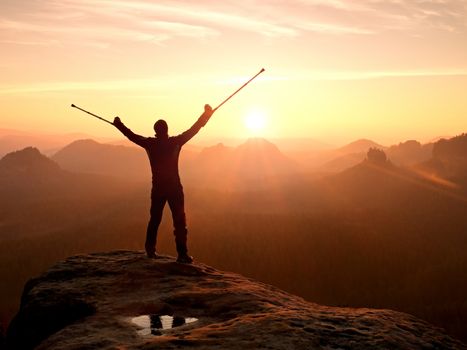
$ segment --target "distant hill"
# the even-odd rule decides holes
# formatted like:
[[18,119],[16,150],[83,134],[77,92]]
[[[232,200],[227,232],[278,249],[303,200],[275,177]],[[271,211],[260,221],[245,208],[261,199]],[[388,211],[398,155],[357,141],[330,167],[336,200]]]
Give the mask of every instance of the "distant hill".
[[417,165],[415,168],[421,175],[440,181],[442,184],[443,180],[447,186],[460,186],[467,190],[467,134],[461,134],[461,135],[448,139],[442,139],[438,141],[433,145],[432,158]]
[[386,147],[379,144],[371,140],[365,139],[359,139],[344,146],[337,149],[336,150],[337,154],[338,153],[344,154],[359,153],[363,152],[366,153],[370,147],[371,148],[385,149]]
[[309,138],[273,138],[269,140],[279,147],[282,151],[287,153],[290,152],[306,152],[320,150],[330,149],[334,147],[329,144],[313,139]]
[[433,149],[433,143],[423,144],[415,140],[408,140],[397,145],[393,145],[386,150],[388,156],[395,164],[404,166],[408,166],[425,161],[431,158],[432,153]]
[[464,133],[460,135],[449,139],[442,139],[435,143],[433,150],[433,157],[440,159],[448,159],[452,158],[467,159],[467,134]]
[[[142,181],[149,182],[151,178],[151,171],[148,159],[145,150],[125,140],[120,141],[123,144],[109,144],[101,143],[91,139],[76,140],[55,153],[52,157],[63,169],[75,172],[111,176],[133,181]],[[189,145],[185,145],[180,155],[180,166],[182,173],[186,167],[191,167],[192,161],[198,153],[195,147]]]
[[[252,187],[259,185],[258,181],[265,178],[286,175],[296,172],[300,169],[297,164],[282,153],[273,143],[261,138],[253,138],[236,147],[228,147],[221,144],[204,148],[198,153],[188,146],[182,150],[180,157],[180,172],[183,183],[195,187],[211,187],[218,188],[224,186],[247,186]],[[51,157],[64,169],[75,172],[119,177],[127,180],[150,181],[151,172],[146,153],[142,148],[119,145],[102,144],[90,139],[75,141],[62,149]]]
[[146,154],[143,149],[134,147],[117,145],[103,144],[90,139],[74,141],[55,154],[51,157],[64,169],[75,172],[97,174],[120,177],[128,179],[146,180],[150,179],[150,168]]
[[358,164],[364,160],[368,149],[373,148],[384,150],[389,158],[395,165],[402,166],[410,166],[427,160],[431,158],[433,147],[432,143],[422,145],[420,142],[413,140],[409,140],[389,147],[385,147],[370,140],[363,139],[351,143],[334,151],[334,158],[326,162],[322,165],[322,169],[327,171],[334,172],[342,171]]
[[354,153],[339,155],[335,158],[323,164],[321,167],[322,170],[334,173],[337,173],[344,170],[356,165],[363,161],[365,157],[365,152],[361,152],[357,153]]
[[[401,205],[411,207],[413,211],[427,206],[433,209],[435,201],[441,203],[441,199],[455,204],[458,199],[460,204],[466,203],[460,196],[461,190],[458,186],[454,186],[449,181],[427,175],[427,171],[420,171],[420,166],[408,167],[401,167],[394,164],[390,158],[386,156],[384,151],[380,150],[375,153],[381,153],[382,159],[369,158],[370,150],[367,156],[362,162],[339,173],[322,180],[321,188],[331,188],[337,195],[338,201],[344,202],[348,200],[352,200],[348,204],[357,206],[370,207],[396,208]],[[435,160],[423,164],[438,164],[439,160]]]
[[4,177],[33,176],[51,176],[60,172],[60,168],[58,164],[40,153],[40,151],[36,148],[28,147],[22,150],[10,153],[4,156],[0,161],[0,176]]
[[10,153],[3,157],[0,161],[0,223],[2,234],[0,238],[30,236],[49,233],[62,228],[74,225],[80,225],[92,218],[99,212],[105,211],[105,206],[101,206],[103,202],[107,202],[118,196],[131,190],[122,182],[109,177],[94,175],[72,173],[64,170],[54,161],[39,152],[36,148],[29,147],[22,150]]
[[[199,154],[192,165],[197,167],[196,171],[199,172],[206,171],[212,174],[220,174],[224,172],[228,167],[230,167],[234,160],[234,156],[235,148],[226,146],[222,143],[219,143],[216,145],[204,148]],[[187,169],[187,172],[191,172],[195,171],[195,169]]]
[[39,194],[51,197],[53,196],[65,198],[70,196],[85,197],[89,195],[106,192],[108,189],[112,190],[115,185],[121,186],[122,182],[110,177],[91,174],[74,173],[63,169],[53,160],[42,154],[37,148],[28,147],[22,150],[13,152],[6,155],[0,160],[0,194],[8,196],[9,194],[21,197],[25,193],[29,199],[29,194]]
[[192,169],[186,169],[186,177],[194,186],[218,188],[231,190],[241,188],[253,188],[264,185],[263,181],[268,178],[291,174],[299,171],[299,165],[283,154],[273,143],[261,138],[253,138],[234,148],[225,146],[221,144],[203,149],[193,163]]
[[360,139],[339,148],[327,151],[323,155],[325,159],[319,167],[323,171],[336,173],[344,170],[356,165],[365,159],[366,153],[370,148],[385,149],[387,148],[371,140],[365,139]]
[[444,135],[446,136],[440,136],[433,138],[428,141],[428,143],[433,143],[433,144],[443,139],[449,139],[453,137],[454,136],[450,136]]
[[288,174],[298,170],[298,166],[281,152],[276,145],[262,138],[251,138],[236,148],[234,153],[235,159],[234,158],[235,169],[237,173],[248,177],[259,177],[284,174]]
[[5,154],[32,146],[38,148],[43,153],[47,155],[51,155],[61,148],[73,141],[78,139],[89,138],[89,136],[81,133],[57,134],[43,134],[7,129],[0,129],[0,157],[4,156]]
[[399,168],[388,162],[380,164],[366,160],[332,177],[328,180],[342,197],[350,199],[356,204],[367,206],[387,206],[391,199],[396,193],[400,195],[409,187],[414,185],[410,182],[405,181],[406,174]]

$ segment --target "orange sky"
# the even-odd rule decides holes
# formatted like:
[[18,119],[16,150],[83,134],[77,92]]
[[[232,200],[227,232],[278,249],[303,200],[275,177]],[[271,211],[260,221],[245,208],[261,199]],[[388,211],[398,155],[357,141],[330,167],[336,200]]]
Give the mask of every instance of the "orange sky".
[[342,0],[250,1],[145,1],[63,0],[25,1],[1,0],[0,5],[0,122],[0,128],[35,130],[44,133],[62,133],[81,132],[103,136],[120,137],[116,130],[69,107],[72,102],[110,119],[117,115],[136,132],[151,136],[154,121],[163,116],[169,123],[171,133],[175,134],[190,126],[202,111],[204,103],[216,105],[264,66],[266,72],[221,109],[200,135],[200,139],[251,136],[242,119],[252,110],[261,110],[267,121],[261,137],[308,137],[334,143],[340,143],[363,137],[387,144],[412,138],[425,141],[437,136],[455,135],[467,131],[467,2],[458,0],[433,1],[401,0],[383,1],[373,0],[351,1]]

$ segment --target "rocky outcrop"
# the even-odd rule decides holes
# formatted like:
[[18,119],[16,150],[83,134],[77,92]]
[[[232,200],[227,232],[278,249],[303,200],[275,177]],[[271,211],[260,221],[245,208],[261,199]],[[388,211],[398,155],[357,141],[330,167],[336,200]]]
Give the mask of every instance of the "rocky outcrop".
[[14,174],[15,176],[19,176],[23,174],[33,175],[40,174],[45,174],[46,177],[60,172],[60,168],[58,164],[53,161],[42,154],[40,152],[37,148],[31,147],[24,148],[25,149],[7,154],[0,161],[0,176],[4,176],[6,174]]
[[464,345],[454,340],[435,327],[408,314],[385,310],[327,307],[308,302],[299,297],[284,292],[274,287],[231,273],[220,271],[200,263],[185,265],[176,263],[173,258],[149,259],[141,252],[117,251],[72,257],[55,265],[40,277],[30,280],[25,287],[19,312],[10,325],[7,336],[8,345],[14,349],[150,349],[174,349],[193,347],[204,349],[338,349],[464,349]]

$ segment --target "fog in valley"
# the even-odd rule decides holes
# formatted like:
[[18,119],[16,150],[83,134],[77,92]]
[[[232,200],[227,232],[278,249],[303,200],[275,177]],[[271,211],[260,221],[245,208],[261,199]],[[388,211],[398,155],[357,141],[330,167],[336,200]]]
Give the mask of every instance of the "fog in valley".
[[[217,143],[208,146],[186,145],[181,153],[180,170],[185,193],[189,246],[195,260],[269,283],[314,302],[330,305],[395,309],[410,313],[444,328],[452,335],[466,341],[467,243],[467,134],[426,143],[410,140],[393,145],[383,145],[371,140],[359,140],[341,147],[324,146],[311,142],[283,142],[258,138],[246,139],[234,145]],[[83,135],[70,135],[60,138],[33,138],[3,130],[0,139],[0,242],[0,313],[4,329],[17,310],[23,286],[27,280],[42,272],[57,260],[76,254],[117,249],[143,250],[150,203],[150,167],[143,149],[105,139],[95,140]],[[166,208],[158,236],[158,252],[175,255],[170,211]]]

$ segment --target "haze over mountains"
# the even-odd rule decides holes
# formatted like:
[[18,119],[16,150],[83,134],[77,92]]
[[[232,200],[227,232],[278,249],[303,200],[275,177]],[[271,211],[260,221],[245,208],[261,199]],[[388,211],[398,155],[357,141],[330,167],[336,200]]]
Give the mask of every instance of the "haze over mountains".
[[[186,180],[200,186],[204,183],[214,187],[223,186],[230,182],[229,187],[239,178],[248,179],[254,179],[296,173],[322,172],[335,173],[358,164],[365,159],[368,148],[384,149],[393,163],[397,165],[408,166],[427,161],[431,156],[432,144],[423,145],[416,141],[408,141],[387,148],[370,140],[358,140],[347,145],[336,149],[323,149],[298,152],[291,150],[285,153],[272,143],[263,138],[250,139],[235,147],[226,146],[222,143],[202,148],[198,148],[186,146],[181,154],[181,165],[182,173]],[[52,158],[64,169],[77,172],[91,173],[122,177],[128,179],[140,181],[146,181],[150,176],[150,170],[144,150],[128,145],[103,144],[90,139],[74,141],[53,154]]]
[[[182,177],[185,187],[191,249],[196,259],[223,269],[235,271],[274,285],[310,300],[330,305],[381,307],[409,312],[446,328],[454,336],[467,339],[464,326],[467,321],[467,310],[465,306],[467,260],[465,256],[467,224],[467,159],[466,134],[435,143],[429,159],[406,167],[397,165],[386,150],[387,159],[377,152],[366,152],[366,159],[343,171],[317,176],[301,163],[266,140],[254,139],[236,147],[218,145],[198,151],[191,149],[182,160]],[[73,142],[50,158],[31,148],[12,153],[0,160],[0,278],[8,288],[2,289],[0,297],[1,314],[6,323],[15,311],[24,282],[57,260],[73,254],[121,248],[142,249],[149,208],[149,166],[143,149],[104,144],[88,140]],[[172,230],[167,209],[160,230],[158,248],[164,253],[173,253]],[[407,157],[411,159],[402,144],[392,148]],[[410,148],[426,151],[425,146],[409,143]]]
[[[278,146],[282,153],[298,162],[306,169],[317,171],[325,170],[333,172],[342,170],[358,163],[365,158],[366,152],[370,147],[374,147],[387,150],[389,156],[394,163],[401,165],[408,165],[429,159],[432,145],[435,140],[427,144],[421,144],[417,141],[411,140],[387,147],[367,139],[361,139],[337,148],[312,139],[273,139],[272,143]],[[50,156],[56,155],[67,146],[71,146],[77,141],[88,141],[88,147],[92,147],[90,141],[93,140],[101,144],[120,146],[135,147],[132,143],[125,139],[120,137],[112,139],[97,137],[81,134],[74,134],[52,135],[6,129],[0,129],[0,158],[8,153],[22,149],[30,146],[38,148],[44,154]],[[212,147],[217,144],[221,143],[225,145],[240,145],[246,141],[239,139],[226,139],[226,142],[218,141],[209,143],[205,141],[202,146],[186,145],[182,154],[183,158],[191,159],[191,155],[200,152],[205,148]],[[74,145],[74,151],[78,151],[78,146]],[[131,162],[131,157],[123,158]],[[95,149],[98,153],[106,151]],[[72,167],[69,163],[65,168]],[[83,149],[83,156],[87,151]]]
[[140,179],[145,180],[150,179],[150,170],[146,153],[140,148],[117,145],[103,144],[90,139],[74,141],[60,150],[51,157],[55,161],[64,169],[75,172],[90,173],[113,176],[131,179]]
[[[43,155],[36,149],[31,147],[6,155],[0,162],[0,180],[4,182],[3,191],[24,193],[34,187],[33,193],[49,187],[62,195],[69,192],[75,192],[80,195],[87,193],[95,193],[95,189],[83,192],[83,185],[96,184],[96,188],[103,189],[114,184],[123,188],[128,181],[138,183],[144,188],[150,186],[150,169],[145,152],[141,148],[116,145],[102,144],[92,140],[79,140],[68,145],[49,158]],[[291,192],[300,198],[300,187],[311,187],[315,190],[314,197],[321,196],[326,197],[323,182],[316,182],[316,176],[308,172],[303,165],[285,155],[272,143],[263,139],[250,139],[236,147],[229,147],[222,144],[204,148],[200,153],[189,151],[181,160],[181,171],[184,184],[192,188],[209,188],[222,191],[252,191],[261,192],[279,193]],[[457,181],[455,189],[463,189],[465,182],[465,159],[462,141],[465,134],[447,141],[439,141],[433,151],[434,155],[427,160],[417,163],[410,167],[400,167],[389,158],[382,163],[375,159],[368,159],[365,151],[365,158],[357,164],[333,176],[324,177],[324,181],[334,181],[333,186],[346,179],[351,182],[339,189],[341,194],[349,190],[354,191],[353,197],[360,193],[372,192],[359,187],[360,182],[363,186],[370,186],[379,178],[389,178],[399,183],[409,182],[436,185],[446,189],[452,189],[451,181]],[[404,158],[419,159],[420,152],[426,153],[427,148],[433,149],[433,145],[423,146],[413,141],[408,142],[387,148],[385,152]],[[337,151],[341,152],[351,152],[373,147],[377,144],[367,140],[360,140]],[[380,183],[375,186],[387,191],[387,184]],[[385,172],[372,179],[365,178],[375,173]],[[459,144],[453,149],[444,145]],[[406,149],[410,150],[404,155]]]
[[[424,188],[424,192],[465,192],[467,180],[467,170],[465,134],[452,139],[439,141],[434,145],[424,145],[411,141],[387,148],[384,152],[410,165],[402,168],[388,156],[388,160],[383,163],[366,158],[340,172],[327,172],[328,176],[312,174],[305,166],[285,155],[273,144],[263,139],[251,139],[236,147],[228,147],[221,144],[205,148],[200,152],[188,151],[181,159],[181,174],[184,185],[194,189],[209,189],[224,192],[245,192],[254,191],[262,195],[253,202],[263,208],[280,208],[287,211],[319,205],[318,197],[334,206],[346,196],[355,205],[358,197],[373,196],[381,191],[390,197],[396,193],[411,197],[407,188]],[[126,193],[133,190],[144,191],[150,186],[150,169],[145,152],[140,148],[117,145],[102,144],[92,140],[79,140],[68,145],[49,158],[40,153],[37,149],[31,147],[7,155],[0,160],[0,189],[6,209],[10,216],[4,214],[3,226],[14,217],[21,218],[22,210],[13,211],[14,203],[19,199],[24,202],[33,197],[40,201],[43,195],[51,206],[54,200],[58,209],[63,198],[75,198],[83,203],[100,196],[110,197],[106,194]],[[362,140],[337,151],[352,152],[375,146],[372,141]],[[240,205],[245,196],[236,195],[227,202],[223,199],[218,201],[219,205],[230,202]],[[428,149],[434,154],[427,159]],[[371,200],[371,204],[378,205],[379,201]],[[67,210],[63,207],[60,211],[64,214]],[[352,156],[359,153],[348,153]],[[333,196],[332,191],[339,193]]]
[[443,183],[443,180],[452,180],[454,185],[465,184],[467,179],[467,138],[465,134],[447,140],[443,139],[435,143],[433,150],[433,157],[429,160],[418,165],[417,169],[433,177],[434,176]]
[[[91,136],[80,133],[58,134],[46,134],[7,129],[0,129],[0,157],[2,157],[6,154],[15,151],[28,147],[36,147],[43,153],[50,156],[68,144],[76,140],[88,138]],[[110,141],[110,139],[99,137],[94,139],[104,142]]]
[[39,152],[36,148],[28,147],[26,149],[8,154],[0,160],[0,223],[0,240],[7,239],[19,239],[25,237],[32,237],[50,234],[79,227],[105,212],[106,203],[113,200],[129,190],[125,183],[115,178],[91,174],[74,173],[61,169],[57,163]]

